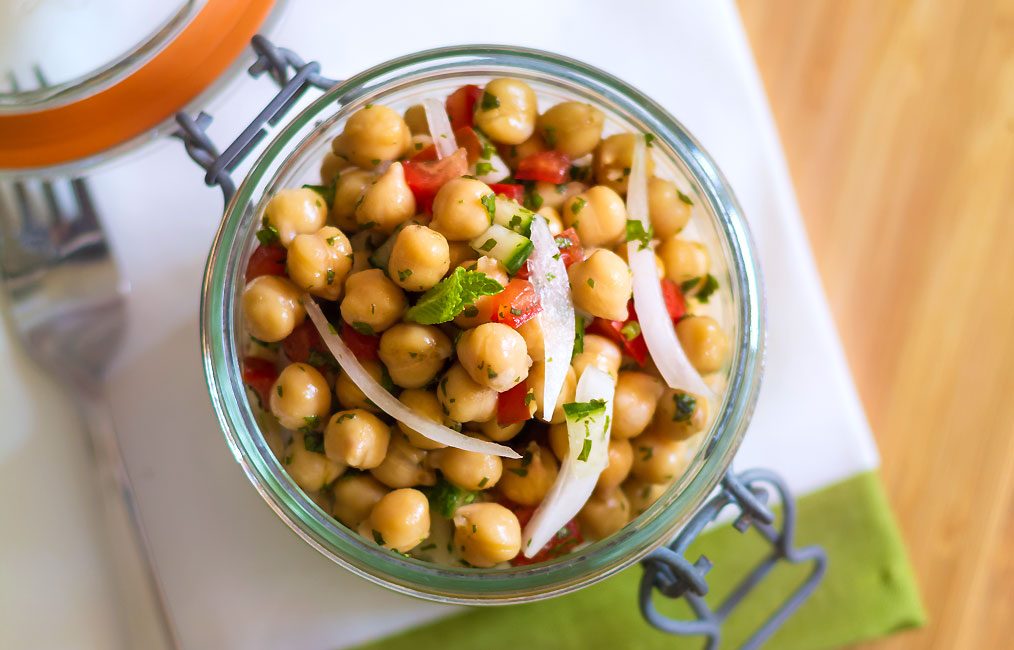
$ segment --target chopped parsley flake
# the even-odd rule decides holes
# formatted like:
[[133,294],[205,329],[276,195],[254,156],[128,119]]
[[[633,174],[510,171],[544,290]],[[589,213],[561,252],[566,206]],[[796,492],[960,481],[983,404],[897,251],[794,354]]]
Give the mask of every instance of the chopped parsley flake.
[[583,208],[587,204],[587,200],[585,198],[578,196],[572,203],[570,209],[572,214],[578,214]]
[[341,413],[335,421],[336,424],[340,424],[347,420],[352,420],[356,418],[356,414],[350,412],[348,413]]
[[329,185],[313,185],[307,184],[302,186],[303,189],[309,189],[317,193],[321,197],[322,197],[327,207],[329,208],[333,205],[336,191],[337,179],[336,177]]
[[477,176],[483,176],[492,172],[493,168],[492,164],[488,162],[481,161],[476,163],[475,171]]
[[481,251],[487,252],[491,251],[495,246],[497,242],[494,238],[489,238],[480,247]]
[[690,420],[696,410],[697,404],[697,400],[693,395],[686,393],[679,392],[672,395],[674,406],[673,421],[682,422],[686,422]]
[[413,270],[409,269],[398,270],[399,281],[403,282],[409,277],[413,274]]
[[525,478],[528,474],[528,470],[524,468],[510,468],[509,471],[515,474],[520,477]]
[[641,446],[637,448],[641,452],[643,461],[647,461],[653,457],[653,447]]
[[650,225],[646,231],[643,224],[640,220],[626,220],[626,242],[636,241],[640,242],[639,251],[648,247],[653,236],[653,230]]
[[281,384],[276,385],[276,392],[279,397],[283,397],[283,388]]
[[542,207],[544,200],[542,196],[537,192],[532,189],[525,194],[524,201],[524,207],[533,211],[538,211]]
[[500,107],[500,101],[497,96],[487,91],[484,91],[481,100],[480,106],[483,111],[488,111]]
[[645,137],[645,142],[647,147],[652,147],[653,143],[654,142],[656,138],[653,134],[649,133],[647,133],[643,136]]
[[695,277],[681,283],[680,288],[685,293],[695,292],[692,294],[702,303],[707,304],[715,291],[719,288],[719,284],[716,278],[710,274],[700,277]]
[[588,278],[587,281],[587,285],[592,288],[596,287],[595,286],[595,280],[592,278]]
[[688,205],[692,206],[694,203],[690,196],[677,189],[677,193],[679,200]]
[[641,329],[638,322],[633,320],[628,322],[622,327],[620,331],[627,341],[631,341],[637,338],[641,333]]
[[485,485],[489,482],[489,478],[484,476],[480,482],[478,483],[478,487],[481,488],[485,487]]
[[491,223],[495,215],[496,208],[495,195],[494,193],[482,196],[480,200],[488,215]]
[[269,222],[266,215],[262,220],[262,228],[256,234],[258,241],[265,246],[276,243],[280,240],[279,233],[276,227]]
[[543,128],[543,135],[545,140],[547,144],[550,148],[555,148],[557,140],[555,127],[550,126]]
[[335,278],[335,271],[332,269],[327,269],[326,274],[326,280],[328,285],[333,285]]
[[589,457],[592,447],[592,440],[589,438],[585,438],[582,449],[580,453],[577,458],[578,461],[586,462]]
[[373,529],[372,533],[374,540],[378,545],[383,546],[385,543],[383,536],[377,531]]
[[318,433],[319,434],[305,434],[303,440],[305,449],[309,452],[320,453],[324,453],[323,435]]
[[357,332],[364,335],[371,336],[375,334],[373,327],[369,324],[361,321],[356,321],[350,324]]

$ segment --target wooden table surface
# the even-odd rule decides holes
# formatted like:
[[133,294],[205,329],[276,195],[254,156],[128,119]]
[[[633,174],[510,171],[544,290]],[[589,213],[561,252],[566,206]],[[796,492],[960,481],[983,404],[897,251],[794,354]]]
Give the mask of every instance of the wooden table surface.
[[1014,648],[1014,362],[1014,0],[738,0],[781,135],[809,235],[847,356],[882,455],[883,477],[910,552],[930,619],[928,627],[863,647],[882,649]]

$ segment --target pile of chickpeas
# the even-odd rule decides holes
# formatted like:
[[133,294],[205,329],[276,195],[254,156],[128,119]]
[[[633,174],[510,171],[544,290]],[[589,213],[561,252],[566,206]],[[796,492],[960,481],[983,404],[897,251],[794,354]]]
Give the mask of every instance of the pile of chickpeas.
[[[709,421],[707,400],[666,387],[650,360],[639,367],[616,339],[597,333],[584,333],[582,349],[574,355],[557,407],[548,421],[540,418],[546,363],[541,316],[514,328],[493,319],[496,296],[482,296],[447,324],[428,325],[406,320],[406,312],[419,297],[459,267],[481,272],[506,286],[511,277],[502,264],[468,246],[491,225],[483,200],[493,190],[473,175],[450,179],[437,191],[430,213],[422,211],[406,176],[406,160],[433,143],[421,106],[410,106],[404,114],[375,103],[352,113],[321,164],[322,184],[334,186],[333,201],[314,188],[282,189],[267,200],[262,223],[272,246],[284,247],[284,271],[259,275],[248,282],[241,297],[242,321],[251,338],[248,355],[271,361],[278,372],[264,398],[251,391],[251,403],[260,406],[266,438],[291,478],[334,518],[369,541],[399,553],[456,566],[491,567],[516,559],[521,551],[521,511],[539,506],[554,483],[569,443],[562,404],[573,401],[576,379],[591,365],[614,376],[616,384],[607,466],[577,520],[582,541],[598,540],[618,531],[659,497],[685,470]],[[625,241],[627,182],[637,133],[603,134],[605,119],[599,108],[573,100],[552,105],[540,114],[535,91],[520,79],[489,80],[482,92],[496,102],[476,102],[473,127],[492,143],[512,171],[524,157],[552,148],[566,155],[582,173],[561,184],[525,181],[526,203],[547,221],[554,235],[573,227],[585,256],[568,268],[575,308],[585,320],[626,321],[632,286]],[[286,355],[288,337],[307,336],[303,294],[313,295],[337,327],[376,341],[376,356],[361,361],[366,370],[415,412],[474,437],[511,446],[524,457],[513,459],[445,447],[382,412],[330,358],[292,359]],[[710,257],[705,245],[680,235],[692,215],[692,203],[671,180],[655,177],[649,164],[649,207],[659,276],[680,286],[709,274]],[[717,320],[693,313],[698,307],[692,286],[685,290],[688,314],[676,323],[677,336],[692,363],[703,376],[725,368],[730,343]],[[502,426],[497,418],[500,395],[525,382],[530,419]],[[449,484],[466,496],[449,518],[435,511],[431,499],[437,484]],[[369,257],[396,232],[386,269],[372,267]]]

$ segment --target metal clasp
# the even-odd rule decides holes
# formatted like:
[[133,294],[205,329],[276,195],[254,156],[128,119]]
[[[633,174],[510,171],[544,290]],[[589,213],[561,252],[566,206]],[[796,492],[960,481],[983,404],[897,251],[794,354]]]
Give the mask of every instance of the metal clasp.
[[236,186],[230,174],[262,140],[268,134],[265,125],[275,126],[284,117],[295,102],[311,87],[327,90],[339,82],[320,75],[320,64],[315,61],[305,62],[291,50],[278,47],[261,35],[256,35],[250,42],[258,57],[247,71],[255,79],[267,72],[280,88],[279,92],[227,148],[220,154],[206,132],[214,118],[203,110],[195,118],[181,111],[174,117],[178,127],[171,135],[182,141],[190,158],[206,171],[205,184],[211,187],[216,185],[221,188],[226,206],[231,199]]
[[[670,545],[656,550],[641,561],[644,569],[639,592],[640,608],[645,619],[657,629],[674,635],[706,637],[706,650],[716,650],[720,642],[722,626],[736,608],[779,562],[797,564],[812,562],[813,566],[807,578],[757,630],[740,646],[742,650],[759,648],[806,600],[820,583],[826,570],[827,558],[825,551],[817,545],[796,549],[794,543],[796,512],[795,502],[781,478],[769,470],[753,469],[737,475],[729,472],[722,481],[720,493],[703,506]],[[709,589],[705,577],[713,565],[703,554],[692,565],[684,556],[689,546],[725,507],[731,505],[741,511],[732,525],[741,533],[753,526],[773,549],[733,590],[715,610],[704,601]],[[670,619],[659,612],[652,601],[654,589],[671,598],[685,598],[698,619],[693,620]],[[770,487],[777,492],[782,504],[781,529],[774,526],[775,516],[767,506]]]

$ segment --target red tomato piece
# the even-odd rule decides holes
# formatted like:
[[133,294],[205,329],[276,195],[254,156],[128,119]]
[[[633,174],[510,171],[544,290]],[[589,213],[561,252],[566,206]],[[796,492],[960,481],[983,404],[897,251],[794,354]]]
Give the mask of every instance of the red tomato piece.
[[287,254],[286,249],[279,244],[262,245],[254,250],[248,262],[245,279],[248,282],[257,277],[265,275],[284,275],[286,270],[285,266]]
[[493,308],[492,321],[502,323],[516,329],[539,313],[542,308],[533,285],[526,280],[516,278],[509,281],[503,292],[495,295]]
[[559,184],[567,181],[569,177],[570,161],[566,155],[558,151],[550,150],[530,154],[519,161],[514,177],[519,180],[527,180],[542,181],[555,184]]
[[[632,318],[625,321],[610,321],[600,318],[595,318],[587,329],[588,333],[601,335],[614,341],[620,346],[623,352],[635,360],[642,367],[647,360],[648,354],[647,347],[642,334],[640,334],[629,340],[622,329],[632,323],[638,323]],[[632,301],[628,309],[632,311]]]
[[[529,560],[522,553],[510,561],[513,566],[523,566],[542,562],[562,556],[570,552],[584,541],[578,522],[572,519],[552,537],[540,551]],[[534,514],[535,507],[522,506],[503,499],[500,504],[511,510],[517,517],[523,530]]]
[[661,286],[667,310],[670,317],[674,322],[679,321],[686,313],[686,306],[683,294],[679,287],[669,279],[662,279]]
[[530,406],[531,399],[528,398],[528,386],[526,381],[522,381],[514,387],[504,392],[498,394],[498,400],[497,419],[499,424],[503,426],[520,422],[526,421],[532,417]]
[[404,163],[406,181],[415,196],[418,212],[431,212],[433,199],[440,188],[448,181],[466,174],[468,170],[467,154],[465,148],[459,148],[455,153],[441,160],[419,162],[411,161]]
[[246,357],[242,364],[242,376],[244,383],[258,395],[262,409],[268,409],[271,389],[279,374],[278,370],[273,362],[257,357]]
[[470,83],[458,89],[448,96],[445,104],[452,128],[456,129],[465,126],[473,126],[474,108],[483,93],[483,89]]
[[308,319],[293,330],[291,334],[282,341],[282,348],[287,358],[292,362],[308,363],[321,371],[338,368],[337,362],[326,346],[312,322]]
[[[466,151],[468,163],[471,164],[478,160],[482,152],[483,145],[474,129],[470,125],[454,130],[455,139],[458,146],[464,148]],[[437,154],[435,145],[430,145],[411,157],[410,162],[424,162],[437,160]]]
[[518,202],[522,202],[524,197],[524,186],[520,184],[500,183],[496,183],[488,185],[494,193],[498,195],[503,195],[508,198]]
[[343,323],[340,335],[342,339],[350,349],[355,357],[360,360],[377,360],[380,340],[380,336],[362,334],[358,332],[353,328]]

